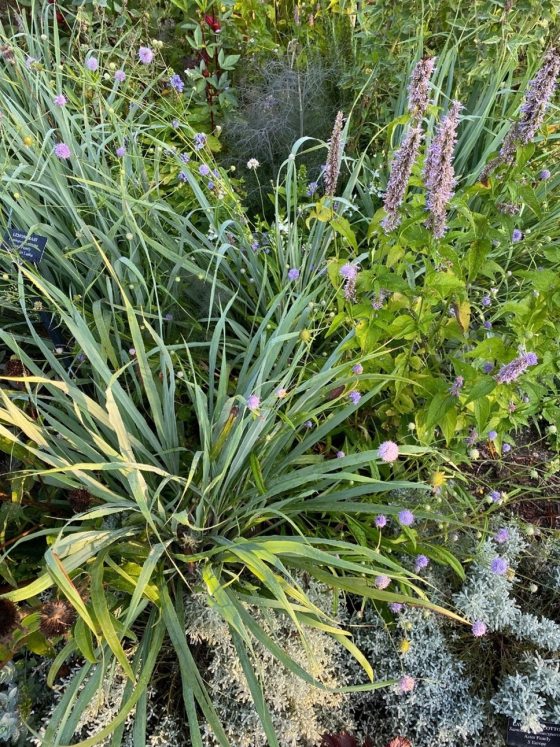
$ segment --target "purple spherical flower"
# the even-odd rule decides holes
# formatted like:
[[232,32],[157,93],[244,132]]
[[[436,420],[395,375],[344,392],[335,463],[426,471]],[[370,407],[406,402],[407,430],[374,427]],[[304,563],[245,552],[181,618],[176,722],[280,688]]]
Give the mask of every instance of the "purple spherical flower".
[[487,631],[487,626],[483,621],[477,620],[473,623],[471,630],[474,637],[481,637],[485,635]]
[[205,145],[207,140],[207,136],[203,133],[197,133],[194,137],[194,147],[197,151],[198,150],[202,149]]
[[387,524],[387,519],[385,515],[381,514],[375,518],[375,526],[380,529],[385,527]]
[[164,318],[165,320],[170,322],[173,321],[174,317],[172,313],[169,312],[165,314]]
[[99,67],[99,63],[97,58],[92,56],[93,57],[90,57],[86,60],[85,65],[87,69],[93,72],[97,71]]
[[397,444],[392,441],[386,441],[381,444],[378,448],[378,452],[379,458],[383,461],[388,463],[393,462],[397,460],[399,455],[399,448]]
[[180,171],[178,175],[178,178],[180,182],[186,183],[188,180],[188,173],[185,171]]
[[140,47],[138,51],[138,56],[139,60],[142,64],[147,65],[152,62],[154,57],[154,53],[152,49],[148,47]]
[[414,678],[408,675],[404,675],[398,682],[398,691],[403,694],[411,692],[414,688],[416,683]]
[[502,447],[502,453],[505,454],[509,453],[510,452],[512,448],[510,444],[506,443],[504,443]]
[[358,268],[354,265],[350,263],[345,263],[347,264],[342,265],[339,271],[340,276],[346,280],[355,280],[357,276],[358,272]]
[[360,402],[361,398],[361,394],[356,390],[351,390],[348,394],[348,398],[349,398],[352,404],[356,405]]
[[251,394],[247,399],[247,408],[251,411],[256,411],[260,406],[261,402],[260,398],[255,394]]
[[390,584],[391,580],[388,576],[384,575],[377,575],[374,581],[375,586],[380,590],[386,589]]
[[404,608],[404,604],[396,602],[391,602],[388,606],[391,611],[395,614],[402,612]]
[[126,147],[124,146],[119,146],[116,150],[115,152],[117,156],[117,157],[121,158],[125,156],[126,152]]
[[489,494],[489,496],[494,503],[499,502],[502,498],[502,494],[501,492],[496,490],[492,490]]
[[488,438],[491,442],[492,441],[496,439],[498,434],[497,433],[495,430],[490,430],[488,433]]
[[120,83],[124,82],[126,78],[126,73],[121,69],[115,71],[114,76],[115,81],[119,82]]
[[421,554],[416,557],[415,564],[415,571],[417,572],[421,570],[426,568],[429,564],[429,560],[427,556]]
[[523,238],[523,234],[521,230],[517,228],[513,230],[512,235],[512,243],[516,243],[520,242]]
[[56,144],[54,148],[54,154],[60,159],[68,159],[72,156],[71,151],[68,145],[62,142]]
[[313,428],[313,424],[314,425],[312,420],[306,420],[303,425],[304,425],[305,428],[309,429]]
[[210,168],[205,164],[201,164],[198,170],[201,176],[207,176],[210,172]]
[[66,105],[67,101],[66,97],[62,94],[58,94],[53,98],[53,102],[56,106],[63,107]]
[[290,281],[294,281],[298,279],[300,276],[300,270],[297,268],[291,268],[288,272],[288,278]]
[[172,124],[173,129],[177,129],[181,126],[181,122],[177,119],[173,119],[171,124]]
[[503,544],[508,541],[510,536],[507,528],[500,528],[494,536],[494,541],[498,544]]
[[489,373],[492,371],[494,367],[493,363],[489,362],[485,362],[482,367],[483,372],[488,374]]
[[414,515],[409,509],[405,509],[400,511],[398,515],[398,519],[401,525],[406,526],[410,526],[414,523],[415,519]]
[[180,162],[185,163],[185,164],[190,162],[190,157],[188,153],[184,152],[179,155]]
[[482,297],[481,302],[482,306],[487,308],[487,307],[491,306],[492,300],[490,296],[486,295]]
[[182,93],[184,89],[184,82],[178,74],[175,74],[170,77],[169,83],[172,88],[179,93]]
[[207,186],[207,187],[209,190],[213,190],[215,187],[215,183],[212,181],[208,181]]
[[340,450],[336,452],[336,458],[344,458],[346,455],[344,451]]
[[360,363],[356,364],[352,367],[352,373],[354,373],[356,375],[361,375],[363,372],[363,367]]
[[507,573],[509,566],[508,560],[500,556],[496,556],[492,561],[490,567],[492,572],[497,575],[504,575]]
[[545,181],[551,178],[551,173],[548,169],[544,169],[539,172],[538,178],[542,181]]
[[489,320],[485,320],[483,323],[483,325],[484,329],[489,330],[493,329],[492,328],[492,324]]

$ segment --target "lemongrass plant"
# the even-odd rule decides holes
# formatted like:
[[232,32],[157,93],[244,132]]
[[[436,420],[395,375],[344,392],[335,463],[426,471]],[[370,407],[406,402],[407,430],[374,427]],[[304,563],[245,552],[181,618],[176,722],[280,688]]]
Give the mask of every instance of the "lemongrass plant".
[[[21,474],[22,496],[40,485],[56,494],[50,503],[60,518],[15,543],[1,558],[4,563],[24,552],[27,541],[47,537],[44,563],[35,580],[3,596],[19,606],[23,627],[14,634],[15,647],[41,632],[39,595],[51,588],[71,606],[78,619],[54,661],[48,680],[51,684],[64,661],[80,655],[85,662],[72,679],[41,738],[43,745],[71,744],[83,707],[117,665],[128,677],[117,717],[97,734],[78,743],[86,747],[112,736],[112,744],[121,744],[128,715],[134,713],[134,744],[141,745],[146,721],[146,687],[157,668],[163,639],[168,635],[180,666],[185,709],[192,743],[201,745],[200,717],[208,723],[220,745],[230,745],[205,688],[202,666],[188,645],[183,622],[183,598],[194,590],[205,593],[231,630],[257,710],[270,744],[277,745],[259,681],[246,655],[254,640],[267,647],[283,666],[317,686],[322,686],[274,642],[247,609],[273,606],[292,620],[306,646],[306,626],[322,629],[351,651],[377,686],[372,667],[353,644],[350,635],[311,602],[298,580],[302,572],[338,591],[381,602],[406,602],[431,607],[422,581],[391,556],[402,540],[384,537],[372,520],[381,513],[396,519],[402,508],[393,491],[423,488],[415,483],[381,478],[383,455],[377,448],[329,460],[321,451],[332,432],[375,398],[383,384],[383,375],[357,376],[341,342],[313,369],[307,365],[310,352],[308,336],[322,319],[312,320],[313,291],[293,296],[288,289],[271,303],[269,313],[256,327],[246,348],[242,329],[237,360],[226,340],[237,335],[225,308],[206,346],[207,365],[204,380],[194,359],[196,344],[166,345],[156,326],[123,295],[126,320],[135,346],[134,358],[123,366],[112,367],[111,338],[89,326],[70,298],[49,282],[22,268],[21,273],[61,320],[96,373],[94,390],[88,391],[60,366],[49,346],[31,331],[54,374],[49,379],[6,330],[0,333],[2,342],[21,358],[30,375],[3,379],[0,413],[0,436],[28,462]],[[353,517],[363,523],[371,539],[358,544],[339,531]],[[89,497],[77,515],[70,510],[69,495],[79,488]],[[413,461],[427,450],[405,445],[399,447],[399,458]],[[434,547],[434,559],[458,566],[449,553]],[[187,404],[194,416],[188,427],[179,411]],[[417,511],[416,522],[442,518]],[[414,547],[415,528],[402,527]],[[362,389],[361,400],[350,395]]]

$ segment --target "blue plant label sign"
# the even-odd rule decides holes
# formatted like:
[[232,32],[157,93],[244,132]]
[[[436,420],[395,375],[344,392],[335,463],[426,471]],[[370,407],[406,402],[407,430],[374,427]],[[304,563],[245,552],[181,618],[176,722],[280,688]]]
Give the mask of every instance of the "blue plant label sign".
[[560,747],[560,725],[554,724],[545,724],[543,729],[540,733],[534,734],[524,731],[511,720],[508,721],[507,742],[508,747]]
[[36,264],[40,262],[43,256],[46,246],[47,238],[37,234],[29,234],[22,230],[18,229],[9,229],[4,236],[4,248],[9,251],[17,251],[21,259]]

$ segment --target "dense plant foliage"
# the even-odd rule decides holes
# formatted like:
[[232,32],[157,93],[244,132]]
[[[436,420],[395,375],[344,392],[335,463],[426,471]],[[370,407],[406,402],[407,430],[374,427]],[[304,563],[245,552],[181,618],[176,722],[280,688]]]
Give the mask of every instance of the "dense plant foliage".
[[560,52],[554,46],[558,3],[485,4],[474,10],[451,3],[248,3],[177,0],[170,4],[110,1],[105,4],[40,2],[7,13],[1,32],[0,176],[2,180],[0,452],[0,739],[17,745],[213,745],[426,744],[502,744],[506,717],[534,732],[558,716],[560,554],[558,488],[559,187],[556,82],[560,74]]

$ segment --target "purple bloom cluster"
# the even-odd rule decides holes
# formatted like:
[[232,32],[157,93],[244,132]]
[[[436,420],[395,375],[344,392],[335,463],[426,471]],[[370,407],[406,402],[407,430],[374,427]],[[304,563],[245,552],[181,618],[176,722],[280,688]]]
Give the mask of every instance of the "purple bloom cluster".
[[117,157],[122,158],[125,156],[126,152],[126,147],[124,146],[118,146],[115,152]]
[[153,50],[148,47],[140,47],[138,51],[138,56],[140,63],[146,65],[150,64],[153,60],[154,54]]
[[307,187],[306,194],[308,197],[312,197],[316,192],[318,188],[318,182],[314,181],[309,183]]
[[363,367],[360,363],[356,364],[352,367],[352,373],[354,373],[356,375],[361,375],[363,372]]
[[346,263],[340,268],[339,273],[344,280],[344,295],[347,300],[352,301],[356,301],[356,284],[359,268],[351,263]]
[[546,181],[551,178],[551,173],[549,169],[544,169],[539,172],[538,178],[542,181]]
[[115,81],[119,82],[120,83],[124,82],[126,78],[126,73],[121,69],[115,71],[114,76]]
[[356,390],[352,390],[348,393],[348,397],[352,404],[356,405],[360,402],[361,398],[361,394]]
[[516,243],[520,242],[523,238],[523,234],[521,230],[517,228],[515,228],[512,233],[512,243]]
[[385,589],[391,584],[391,580],[388,576],[384,575],[378,575],[375,579],[374,583],[376,587],[381,590]]
[[60,159],[67,159],[71,158],[71,151],[68,145],[62,142],[56,144],[54,148],[54,154]]
[[509,363],[502,366],[495,378],[498,383],[510,383],[514,381],[531,366],[537,365],[538,359],[535,353],[531,352],[522,354]]
[[386,215],[380,223],[386,233],[393,231],[399,224],[401,220],[399,209],[404,199],[412,170],[417,157],[423,135],[420,123],[416,124],[407,131],[400,147],[395,154],[391,165],[391,169],[383,204]]
[[256,411],[260,407],[261,401],[259,397],[255,394],[251,394],[247,399],[247,408],[251,411]]
[[384,441],[378,448],[378,454],[382,461],[389,463],[397,460],[399,455],[399,448],[397,444],[392,441]]
[[85,65],[87,69],[93,72],[97,71],[99,67],[99,64],[98,59],[92,56],[93,57],[90,57],[86,60]]
[[494,536],[494,541],[498,544],[503,544],[508,541],[510,536],[507,528],[500,528]]
[[170,86],[178,93],[182,93],[184,89],[184,82],[178,74],[171,75],[169,82]]
[[421,570],[426,568],[429,564],[429,560],[427,556],[421,554],[416,557],[415,564],[415,572],[419,572]]
[[491,563],[490,568],[493,573],[497,575],[505,575],[509,569],[509,565],[508,560],[500,556],[496,556]]
[[402,526],[410,526],[414,523],[415,519],[414,515],[409,509],[405,509],[398,513],[398,517],[399,521]]
[[414,119],[421,120],[424,115],[429,103],[429,96],[428,98],[430,80],[434,70],[436,57],[421,59],[414,68],[408,90],[409,94],[408,105],[409,111]]
[[482,621],[478,620],[473,623],[471,630],[474,637],[481,637],[485,635],[487,631],[487,625]]
[[372,308],[375,310],[380,310],[383,306],[387,297],[390,294],[385,290],[381,288],[378,293],[374,294],[372,301]]
[[300,272],[298,268],[292,268],[288,271],[287,275],[289,280],[293,281],[297,280],[300,276]]
[[427,193],[426,206],[430,214],[426,224],[433,232],[434,237],[441,238],[445,234],[446,228],[447,206],[453,196],[456,182],[453,165],[453,157],[457,136],[457,130],[459,122],[459,116],[462,106],[459,101],[454,101],[448,113],[441,119],[434,137],[428,150],[424,168],[424,176]]
[[376,517],[375,522],[375,526],[380,529],[385,527],[387,524],[387,519],[385,515],[381,514]]
[[452,384],[449,388],[449,392],[451,396],[455,397],[459,397],[461,390],[464,385],[464,377],[460,376],[457,376]]
[[205,145],[207,140],[207,136],[203,133],[196,133],[193,140],[194,142],[194,147],[197,151],[198,150],[202,149]]

